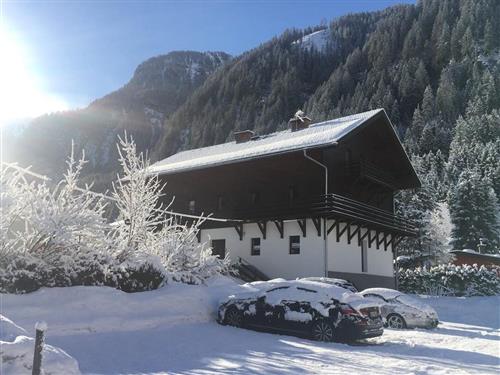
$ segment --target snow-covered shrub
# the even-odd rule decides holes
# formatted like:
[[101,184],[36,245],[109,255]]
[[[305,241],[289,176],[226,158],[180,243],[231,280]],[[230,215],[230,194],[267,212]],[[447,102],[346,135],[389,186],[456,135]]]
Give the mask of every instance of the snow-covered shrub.
[[68,160],[68,169],[62,180],[53,186],[45,179],[34,178],[29,171],[3,164],[0,173],[2,203],[1,208],[0,289],[4,292],[24,293],[33,291],[43,286],[98,285],[108,284],[108,269],[114,266],[115,261],[107,255],[110,244],[107,233],[108,225],[104,217],[106,202],[87,187],[83,188],[78,187],[78,180],[85,161],[83,157],[76,161],[72,152]]
[[124,262],[116,267],[113,274],[116,278],[117,283],[116,288],[126,292],[135,292],[153,290],[163,286],[166,280],[166,274],[163,266],[157,262],[154,262],[154,257],[148,257],[141,261],[136,259],[132,262]]
[[[148,174],[149,159],[137,153],[135,144],[125,136],[119,143],[119,152],[123,173],[115,184],[111,197],[92,192],[89,186],[79,187],[79,176],[85,162],[83,157],[76,162],[72,152],[68,162],[68,170],[60,182],[52,186],[45,178],[28,181],[34,175],[26,170],[12,167],[0,169],[0,197],[1,201],[0,240],[0,292],[17,293],[31,292],[43,286],[54,287],[81,285],[107,285],[129,292],[156,289],[170,280],[192,283],[200,283],[211,276],[229,271],[228,258],[222,259],[212,255],[212,249],[198,242],[197,236],[202,220],[189,225],[178,225],[170,215],[166,215],[160,199],[164,187],[156,176]],[[115,204],[119,215],[118,219],[112,226],[106,222],[104,211],[109,202]]]
[[203,218],[189,226],[176,224],[174,218],[168,218],[165,222],[161,229],[154,238],[154,242],[149,247],[151,253],[159,258],[167,273],[167,279],[192,284],[197,284],[210,277],[216,274],[226,273],[230,271],[230,265],[228,256],[221,260],[218,256],[212,254],[212,248],[198,242],[198,236],[199,226],[203,223]]
[[[120,142],[119,147],[120,162],[123,172],[114,186],[113,196],[119,213],[118,220],[113,228],[113,238],[115,242],[116,255],[120,261],[125,262],[130,266],[139,260],[142,262],[149,257],[150,269],[155,271],[151,278],[155,285],[157,272],[164,272],[165,281],[171,280],[189,283],[199,283],[212,276],[229,270],[229,258],[221,259],[211,254],[213,249],[197,242],[197,235],[203,220],[199,220],[189,225],[179,225],[173,217],[164,213],[169,207],[164,207],[161,202],[162,192],[165,186],[159,180],[158,175],[151,175],[149,171],[150,161],[143,153],[137,153],[136,144],[125,136]],[[143,266],[138,266],[137,270],[144,270]]]
[[500,282],[497,270],[475,265],[463,265],[459,266],[452,264],[445,264],[429,268],[401,269],[398,275],[398,281],[399,289],[406,292],[423,294],[436,295],[470,296],[491,295],[500,294]]

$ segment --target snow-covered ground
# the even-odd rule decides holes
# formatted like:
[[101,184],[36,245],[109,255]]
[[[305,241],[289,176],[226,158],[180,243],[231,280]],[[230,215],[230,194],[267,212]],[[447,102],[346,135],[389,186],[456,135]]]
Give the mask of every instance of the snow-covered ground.
[[26,295],[2,295],[1,313],[28,331],[28,336],[33,336],[35,322],[42,320],[48,322],[47,343],[59,347],[78,360],[81,372],[95,374],[217,374],[221,373],[242,374],[318,374],[355,373],[388,374],[398,373],[473,374],[500,373],[500,342],[499,297],[477,297],[465,298],[443,297],[421,297],[436,309],[443,323],[435,330],[386,331],[382,337],[353,345],[334,343],[320,343],[294,337],[262,333],[218,325],[214,320],[218,300],[229,293],[242,291],[243,287],[226,278],[219,278],[204,286],[192,286],[172,284],[156,291],[128,294],[107,287],[78,287],[45,289]]

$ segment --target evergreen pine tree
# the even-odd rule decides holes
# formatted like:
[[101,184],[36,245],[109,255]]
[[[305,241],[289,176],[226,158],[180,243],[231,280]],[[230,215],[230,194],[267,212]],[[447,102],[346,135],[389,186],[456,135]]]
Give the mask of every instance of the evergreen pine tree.
[[460,175],[457,184],[453,186],[449,196],[449,201],[450,213],[453,226],[452,231],[452,244],[455,249],[477,249],[477,245],[482,237],[488,241],[490,251],[498,248],[499,242],[498,204],[489,179],[483,178],[478,170],[465,169]]

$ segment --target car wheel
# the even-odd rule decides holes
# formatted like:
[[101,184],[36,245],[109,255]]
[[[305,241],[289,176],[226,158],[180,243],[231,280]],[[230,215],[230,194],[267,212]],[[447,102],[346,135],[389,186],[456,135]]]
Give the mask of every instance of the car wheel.
[[398,329],[402,329],[406,328],[406,323],[404,319],[404,318],[397,314],[392,314],[387,317],[387,325],[389,328]]
[[313,339],[317,340],[318,341],[329,342],[333,340],[334,336],[334,329],[332,325],[326,321],[324,320],[317,320],[313,325],[312,329],[312,333]]
[[243,319],[243,317],[240,311],[233,307],[229,309],[228,309],[225,314],[225,323],[232,326],[237,327],[241,327]]

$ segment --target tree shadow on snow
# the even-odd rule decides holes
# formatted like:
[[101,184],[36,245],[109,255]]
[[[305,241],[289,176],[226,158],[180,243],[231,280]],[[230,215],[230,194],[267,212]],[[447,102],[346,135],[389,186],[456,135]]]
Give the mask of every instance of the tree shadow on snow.
[[496,341],[500,341],[500,336],[498,335],[498,331],[492,330],[488,328],[480,329],[471,329],[469,326],[465,329],[456,329],[452,327],[438,327],[435,332],[439,334],[449,335],[458,337],[477,338]]
[[[448,368],[471,372],[478,371],[495,371],[498,359],[488,355],[440,348],[387,343],[370,345],[354,346],[335,343],[321,343],[294,337],[263,333],[230,327],[222,327],[213,322],[131,332],[94,333],[55,337],[48,342],[61,347],[78,360],[82,372],[96,374],[131,374],[157,372],[172,374],[302,374],[328,370],[331,366],[340,370],[344,373],[367,373],[390,374],[397,372],[405,373],[409,372],[408,361],[421,363],[423,367]],[[390,366],[384,366],[384,362],[391,361]]]

